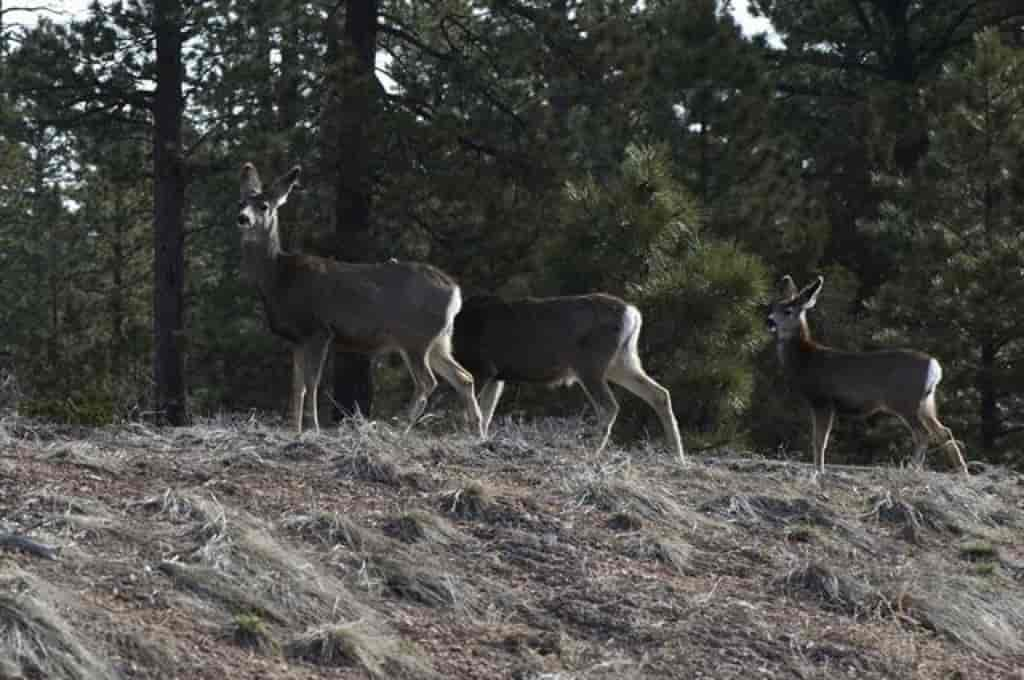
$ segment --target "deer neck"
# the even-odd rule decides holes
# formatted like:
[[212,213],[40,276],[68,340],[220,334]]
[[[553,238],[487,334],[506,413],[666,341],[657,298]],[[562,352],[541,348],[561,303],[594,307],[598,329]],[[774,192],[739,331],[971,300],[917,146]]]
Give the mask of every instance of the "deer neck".
[[269,294],[276,284],[278,271],[283,253],[276,222],[265,241],[242,241],[242,272],[245,278],[257,286],[264,295]]
[[802,319],[797,333],[787,338],[777,338],[776,349],[781,364],[786,371],[792,373],[798,372],[807,356],[821,347],[812,338],[806,319]]

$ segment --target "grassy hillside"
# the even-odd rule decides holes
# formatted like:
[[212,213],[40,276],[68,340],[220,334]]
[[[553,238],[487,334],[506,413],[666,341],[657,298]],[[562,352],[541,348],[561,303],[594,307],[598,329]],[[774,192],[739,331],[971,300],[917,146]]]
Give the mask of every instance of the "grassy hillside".
[[816,480],[805,463],[765,461],[746,451],[692,457],[683,467],[657,448],[615,449],[597,457],[585,448],[579,422],[499,423],[494,440],[484,445],[461,433],[419,431],[406,436],[385,423],[355,423],[297,440],[283,429],[255,423],[218,423],[178,430],[152,430],[140,425],[90,430],[61,429],[9,418],[0,429],[0,678],[487,678],[554,679],[693,678],[1019,678],[1024,656],[1024,477],[993,467],[971,478],[890,468],[834,469]]

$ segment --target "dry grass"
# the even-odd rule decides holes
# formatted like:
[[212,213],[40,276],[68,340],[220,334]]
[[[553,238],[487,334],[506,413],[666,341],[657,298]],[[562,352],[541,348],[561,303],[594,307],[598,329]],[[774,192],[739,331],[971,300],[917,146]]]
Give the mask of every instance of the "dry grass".
[[888,468],[843,468],[815,477],[808,465],[726,453],[716,458],[695,456],[683,467],[653,447],[592,453],[581,421],[509,419],[498,424],[494,440],[481,445],[457,423],[440,420],[408,434],[385,423],[358,420],[298,438],[277,423],[224,418],[190,428],[162,429],[136,424],[87,430],[4,421],[0,435],[10,441],[0,469],[0,532],[56,546],[56,561],[0,548],[0,678],[162,678],[168,674],[204,680],[364,677],[563,680],[773,677],[944,680],[955,677],[1013,678],[1024,662],[1024,515],[1021,476],[994,467],[975,478]]
[[334,667],[353,667],[362,669],[372,678],[383,680],[395,679],[426,680],[439,677],[422,653],[413,645],[399,641],[377,627],[364,621],[340,624],[326,624],[309,629],[289,642],[285,648],[287,655],[319,665]]
[[360,525],[351,518],[336,512],[322,512],[311,515],[290,515],[281,522],[286,529],[297,532],[308,540],[312,540],[328,546],[341,545],[354,552],[362,554],[385,552],[391,545],[387,538],[376,531]]
[[384,524],[383,529],[386,534],[405,543],[425,543],[448,547],[464,544],[470,539],[444,518],[430,511],[413,510],[388,521]]
[[613,515],[631,517],[634,522],[639,521],[677,528],[688,528],[696,530],[715,530],[725,528],[704,515],[686,507],[674,498],[671,492],[657,482],[644,478],[627,467],[588,468],[570,478],[567,485],[575,503],[581,506],[588,506]]
[[474,480],[457,488],[451,489],[440,494],[437,503],[441,510],[456,518],[463,520],[484,520],[494,507],[495,503],[493,493],[488,485],[482,481]]
[[275,652],[279,649],[279,645],[265,620],[257,614],[242,614],[235,616],[229,628],[229,634],[236,644],[265,653]]
[[979,654],[994,656],[1011,656],[1024,657],[1024,595],[1017,584],[995,583],[988,579],[947,574],[942,576],[922,574],[892,598],[899,610],[911,620],[939,633]]
[[460,578],[438,566],[412,562],[408,560],[383,558],[374,563],[373,568],[387,592],[396,597],[413,603],[430,607],[466,608],[470,604]]
[[8,568],[0,572],[0,678],[71,678],[83,680],[104,680],[118,678],[117,674],[100,655],[95,654],[88,642],[72,624],[74,618],[67,615],[68,608],[75,598],[73,594],[62,591],[17,568]]
[[880,595],[864,583],[833,568],[817,563],[811,563],[790,571],[776,581],[775,585],[788,596],[808,599],[817,603],[826,608],[852,616],[876,615],[885,603]]
[[668,535],[654,536],[639,533],[627,537],[623,544],[623,553],[636,559],[660,563],[677,574],[695,574],[696,549],[686,542]]

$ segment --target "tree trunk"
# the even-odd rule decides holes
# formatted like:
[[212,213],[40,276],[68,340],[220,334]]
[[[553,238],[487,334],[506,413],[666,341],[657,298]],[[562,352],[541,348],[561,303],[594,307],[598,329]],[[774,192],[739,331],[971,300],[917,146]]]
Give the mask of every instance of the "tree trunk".
[[154,124],[153,157],[155,178],[154,195],[154,370],[156,411],[159,422],[173,425],[185,425],[188,420],[184,374],[183,320],[184,306],[184,229],[183,220],[185,188],[181,142],[183,106],[183,9],[180,0],[157,0],[154,9],[154,30],[156,41],[156,92],[153,106]]
[[989,457],[994,452],[999,434],[999,422],[998,407],[995,383],[995,367],[997,351],[995,344],[987,339],[982,341],[981,352],[981,359],[977,379],[977,385],[979,392],[982,448]]
[[[370,221],[372,194],[371,157],[373,150],[370,135],[380,87],[375,74],[375,62],[378,0],[348,0],[342,34],[337,39],[337,17],[330,18],[331,56],[338,78],[337,124],[338,128],[334,151],[336,177],[335,214],[336,254],[339,259],[350,261],[371,261],[375,258]],[[372,404],[372,370],[369,356],[338,352],[335,357],[334,382],[335,409],[340,417],[358,412],[369,416]]]
[[124,381],[124,372],[123,368],[125,341],[124,333],[125,315],[124,292],[125,246],[124,242],[126,217],[121,192],[114,190],[114,214],[112,240],[112,249],[109,266],[111,277],[110,318],[111,325],[110,352],[110,373],[112,386],[116,394],[120,392]]

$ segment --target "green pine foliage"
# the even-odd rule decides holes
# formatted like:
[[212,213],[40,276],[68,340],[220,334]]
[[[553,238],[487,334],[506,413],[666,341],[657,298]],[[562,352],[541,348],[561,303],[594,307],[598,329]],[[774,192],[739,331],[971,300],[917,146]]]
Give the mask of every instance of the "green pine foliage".
[[[710,1],[477,2],[377,2],[377,78],[373,125],[347,147],[338,113],[353,102],[339,67],[347,11],[364,3],[323,4],[278,0],[186,2],[181,173],[185,176],[185,349],[189,405],[197,415],[254,409],[283,413],[290,381],[287,344],[269,334],[257,297],[239,276],[238,232],[234,225],[238,167],[253,160],[267,178],[302,164],[304,186],[282,211],[283,241],[289,249],[349,259],[417,259],[438,264],[458,279],[466,294],[547,295],[607,290],[638,304],[645,316],[642,353],[649,372],[671,389],[688,442],[744,441],[763,453],[806,457],[809,430],[805,409],[783,380],[759,307],[783,273],[802,281],[824,273],[827,286],[810,320],[817,338],[839,348],[910,346],[933,352],[946,368],[939,408],[972,457],[1012,460],[1024,430],[1021,229],[1024,199],[1019,9],[1001,0],[904,4],[754,0],[754,8],[772,21],[778,35],[746,37],[724,3]],[[152,413],[154,328],[153,26],[147,3],[100,2],[73,21],[43,17],[33,28],[5,24],[0,69],[0,368],[4,402],[51,420],[100,422]],[[905,456],[909,440],[891,420],[849,423],[839,419],[829,459],[864,462]],[[350,253],[339,247],[335,214],[355,149],[372,189],[370,232]],[[378,362],[379,418],[400,413],[409,381],[399,362]],[[525,389],[502,402],[516,410],[542,401],[544,413],[579,412],[584,398]],[[645,408],[626,396],[624,422],[658,431]]]
[[957,434],[971,443],[972,453],[998,457],[1019,448],[1018,430],[1024,411],[1019,392],[1024,354],[1024,237],[1020,228],[1024,220],[1024,127],[1024,53],[1005,44],[994,30],[978,35],[973,58],[948,71],[935,90],[942,108],[934,118],[930,152],[919,172],[904,178],[889,178],[898,190],[872,229],[901,248],[903,255],[898,275],[884,286],[874,303],[879,319],[879,335],[888,340],[904,340],[932,351],[943,362],[945,373],[941,407]]
[[759,257],[703,228],[694,200],[673,175],[666,148],[653,146],[628,146],[619,173],[600,185],[593,177],[567,184],[563,226],[551,247],[550,268],[557,289],[565,293],[599,290],[620,294],[640,308],[645,318],[641,351],[648,371],[674,394],[676,412],[682,428],[706,440],[734,438],[741,430],[742,416],[749,407],[753,383],[752,358],[764,340],[760,305],[766,298],[768,271]]

